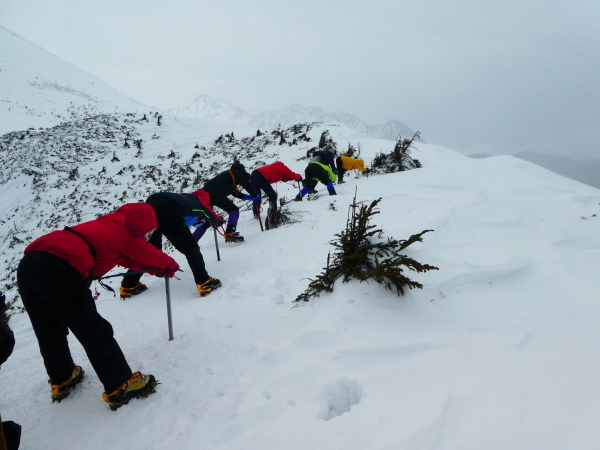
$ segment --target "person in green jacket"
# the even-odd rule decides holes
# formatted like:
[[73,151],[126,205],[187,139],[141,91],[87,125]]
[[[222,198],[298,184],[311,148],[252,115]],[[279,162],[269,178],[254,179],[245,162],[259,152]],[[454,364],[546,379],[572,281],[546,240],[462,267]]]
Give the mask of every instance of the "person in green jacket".
[[326,185],[330,195],[337,195],[333,184],[336,180],[336,176],[333,172],[330,167],[315,161],[309,163],[305,170],[304,186],[301,191],[294,200],[297,201],[301,201],[304,196],[315,188],[319,181],[320,182]]

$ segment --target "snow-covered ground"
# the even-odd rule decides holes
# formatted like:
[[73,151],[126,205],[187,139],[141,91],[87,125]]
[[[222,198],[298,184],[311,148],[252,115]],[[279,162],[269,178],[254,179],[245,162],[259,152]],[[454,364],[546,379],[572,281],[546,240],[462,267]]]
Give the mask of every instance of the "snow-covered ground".
[[[224,287],[204,299],[198,296],[189,269],[172,282],[174,341],[168,340],[164,281],[147,276],[148,292],[123,302],[102,289],[97,308],[110,321],[132,369],[154,374],[162,383],[153,395],[112,412],[101,399],[102,388],[77,340],[71,339],[74,358],[87,372],[87,378],[61,404],[51,403],[42,360],[27,315],[15,315],[10,322],[18,340],[14,353],[0,371],[2,417],[23,425],[22,449],[418,449],[599,449],[600,391],[598,387],[600,345],[598,268],[600,192],[510,156],[475,160],[438,145],[416,144],[422,169],[388,175],[354,178],[337,187],[338,196],[290,204],[300,222],[263,232],[248,212],[242,213],[238,229],[247,239],[242,245],[219,245],[221,261],[217,262],[213,235],[208,234],[200,241],[210,275],[221,278]],[[325,265],[330,241],[343,229],[356,187],[359,202],[383,198],[375,223],[388,235],[402,240],[426,229],[436,230],[404,251],[419,262],[435,265],[441,270],[408,275],[425,286],[400,297],[377,284],[338,281],[333,292],[299,305],[292,302]],[[391,151],[390,141],[359,139],[367,163],[379,151]],[[279,158],[299,173],[305,168],[297,147],[281,147]],[[291,185],[278,184],[279,193],[290,198],[297,192]],[[345,129],[330,129],[335,140],[345,147]],[[185,270],[186,260],[172,253]]]
[[[88,375],[61,404],[52,403],[41,357],[27,314],[16,314],[9,321],[18,339],[14,353],[0,370],[0,413],[23,426],[22,449],[251,449],[552,450],[600,448],[600,363],[599,290],[596,273],[600,254],[600,191],[510,156],[474,160],[444,147],[419,143],[413,155],[424,165],[421,169],[370,178],[349,176],[335,197],[325,196],[289,205],[297,222],[264,233],[248,211],[242,212],[238,229],[247,239],[242,245],[220,243],[221,261],[217,261],[213,236],[209,233],[200,241],[209,273],[223,281],[223,287],[206,298],[199,297],[184,258],[172,252],[186,272],[171,282],[174,340],[168,341],[164,280],[144,276],[150,290],[125,302],[100,289],[98,309],[111,323],[133,370],[154,374],[161,382],[157,393],[112,412],[101,399],[102,388],[77,340],[71,339],[73,355]],[[301,174],[307,161],[298,161],[327,128],[343,152],[349,142],[359,145],[368,164],[378,152],[391,152],[394,142],[369,138],[359,130],[325,123],[289,136],[283,146],[277,134],[253,137],[257,130],[246,125],[163,115],[0,27],[0,135],[0,152],[0,251],[6,265],[0,283],[10,302],[16,298],[14,270],[24,247],[35,237],[66,225],[89,220],[126,202],[139,201],[160,190],[192,191],[239,156],[249,169],[279,159]],[[292,302],[324,268],[334,235],[342,231],[355,193],[358,201],[370,202],[383,196],[375,222],[387,235],[401,240],[427,229],[434,229],[404,253],[440,270],[408,276],[425,286],[400,297],[377,284],[338,281],[334,291],[302,304]],[[290,200],[298,190],[280,182],[278,192]],[[137,151],[133,141],[142,139],[143,150]]]

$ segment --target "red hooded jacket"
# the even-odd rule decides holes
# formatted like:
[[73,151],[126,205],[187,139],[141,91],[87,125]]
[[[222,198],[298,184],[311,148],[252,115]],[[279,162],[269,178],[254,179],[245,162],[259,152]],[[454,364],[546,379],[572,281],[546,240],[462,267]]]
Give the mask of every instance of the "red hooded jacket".
[[[144,270],[153,268],[166,269],[173,274],[179,267],[175,260],[144,240],[143,235],[157,227],[156,215],[152,207],[146,203],[130,203],[124,205],[112,213],[100,217],[94,220],[70,227],[86,238],[94,248],[96,253],[97,263],[94,276],[102,276],[116,266],[120,265],[133,270]],[[94,265],[94,261],[87,244],[81,237],[72,232],[64,230],[58,230],[45,235],[34,241],[25,249],[25,253],[33,251],[43,251],[54,255],[66,261],[81,274],[84,280],[88,278]]]
[[281,162],[278,161],[274,163],[255,169],[271,184],[279,182],[288,179],[294,180],[298,181],[302,179],[301,175],[294,172]]

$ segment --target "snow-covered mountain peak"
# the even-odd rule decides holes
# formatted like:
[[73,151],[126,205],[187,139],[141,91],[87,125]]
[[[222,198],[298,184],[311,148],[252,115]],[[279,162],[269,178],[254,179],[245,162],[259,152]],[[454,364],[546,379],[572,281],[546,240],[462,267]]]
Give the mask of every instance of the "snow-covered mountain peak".
[[95,114],[118,111],[125,112],[134,112],[143,107],[145,111],[148,107],[120,92],[101,80],[81,70],[2,26],[0,26],[0,96],[0,134],[30,128],[36,128],[54,126],[62,122]]
[[207,119],[228,122],[233,122],[248,125],[251,123],[252,119],[251,115],[239,107],[235,107],[228,103],[222,100],[216,99],[206,95],[199,95],[189,106],[168,110],[169,113],[176,115],[191,117],[198,119]]
[[327,113],[321,107],[315,106],[306,107],[299,104],[293,104],[280,111],[265,111],[253,116],[241,108],[235,107],[224,101],[214,99],[206,95],[200,95],[188,106],[171,109],[167,111],[172,114],[200,119],[206,119],[238,123],[251,126],[265,130],[275,129],[279,127],[289,127],[299,123],[323,122],[329,124],[343,126],[356,131],[365,137],[372,137],[394,141],[400,136],[404,138],[411,137],[414,133],[408,126],[396,120],[390,120],[382,125],[369,125],[357,117],[347,112],[337,112]]

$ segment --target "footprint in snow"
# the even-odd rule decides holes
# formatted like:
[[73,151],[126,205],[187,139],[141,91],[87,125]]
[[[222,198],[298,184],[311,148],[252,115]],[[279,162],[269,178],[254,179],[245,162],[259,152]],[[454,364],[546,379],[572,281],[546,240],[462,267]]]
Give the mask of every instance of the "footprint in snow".
[[351,407],[358,404],[364,395],[361,385],[354,379],[350,380],[346,377],[340,379],[324,386],[321,394],[322,404],[321,410],[316,419],[321,419],[326,421],[350,411]]

